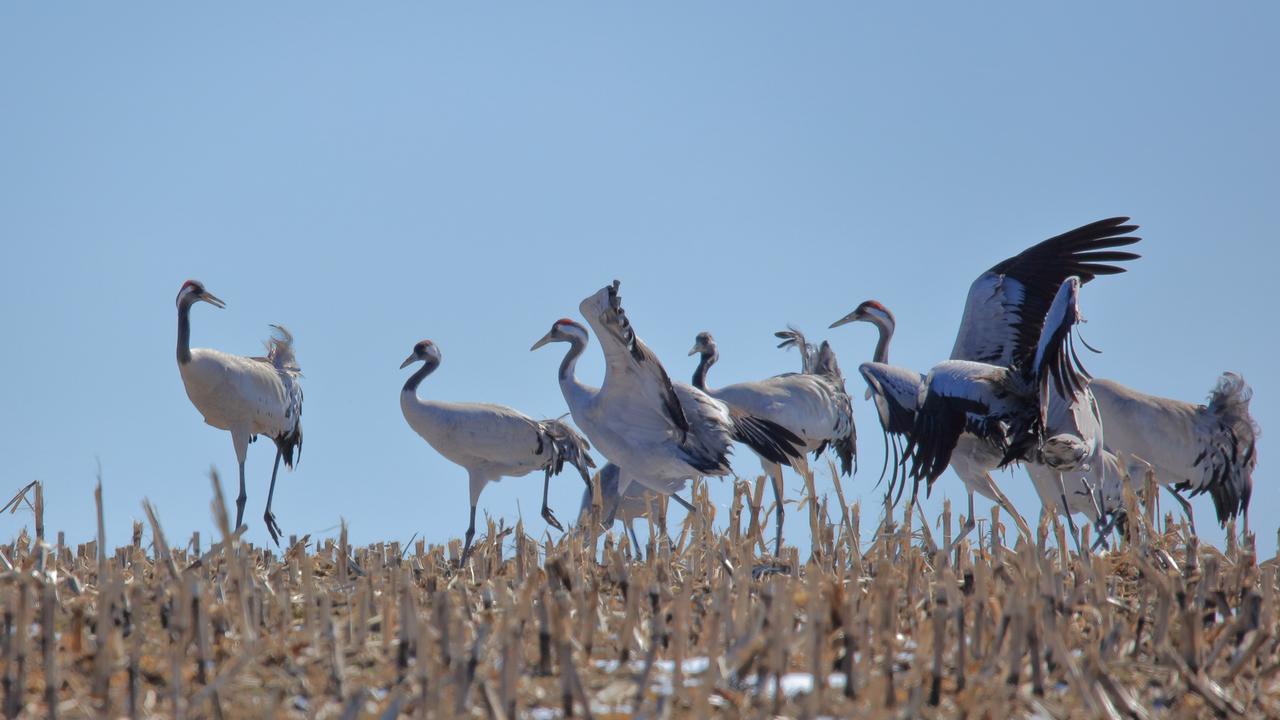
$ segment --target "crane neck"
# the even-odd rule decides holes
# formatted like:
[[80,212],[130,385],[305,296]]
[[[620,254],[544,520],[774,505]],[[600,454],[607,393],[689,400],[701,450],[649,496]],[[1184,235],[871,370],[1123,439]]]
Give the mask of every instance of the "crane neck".
[[879,332],[879,338],[873,354],[873,362],[888,363],[888,352],[894,329],[892,326],[878,318],[873,321]]
[[429,358],[423,362],[422,366],[407,379],[402,390],[402,394],[407,394],[416,397],[419,384],[429,375],[437,369],[439,365],[439,361],[434,358]]
[[706,391],[706,376],[709,369],[718,359],[718,353],[714,350],[705,350],[701,352],[699,362],[693,374],[692,381],[692,385],[696,388],[700,390]]
[[558,372],[559,381],[563,385],[566,383],[575,381],[575,376],[576,362],[585,350],[585,341],[575,336],[569,340],[570,346],[563,359]]
[[191,358],[190,343],[190,325],[189,314],[192,303],[184,302],[178,305],[178,329],[176,354],[179,365],[184,365],[190,362]]

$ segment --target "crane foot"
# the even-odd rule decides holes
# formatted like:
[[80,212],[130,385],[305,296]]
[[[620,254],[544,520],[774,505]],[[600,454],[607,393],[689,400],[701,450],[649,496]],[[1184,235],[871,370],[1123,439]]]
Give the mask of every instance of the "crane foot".
[[546,506],[543,506],[541,516],[547,523],[549,525],[562,532],[564,531],[562,524],[558,520],[550,508]]
[[282,534],[282,532],[273,513],[268,510],[264,515],[264,522],[270,535],[277,547],[280,545],[279,538]]

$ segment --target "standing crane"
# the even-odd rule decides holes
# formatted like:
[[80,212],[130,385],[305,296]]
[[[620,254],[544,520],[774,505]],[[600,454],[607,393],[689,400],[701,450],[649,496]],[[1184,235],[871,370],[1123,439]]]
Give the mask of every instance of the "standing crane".
[[245,464],[249,442],[258,435],[270,436],[277,449],[263,520],[274,542],[278,545],[281,532],[271,508],[277,474],[281,458],[292,470],[296,451],[300,460],[302,437],[300,421],[303,393],[298,381],[301,376],[294,352],[292,335],[282,326],[271,326],[276,330],[267,342],[267,355],[263,357],[243,357],[203,348],[190,349],[190,309],[196,302],[205,302],[222,309],[226,303],[207,291],[200,281],[188,280],[181,287],[176,299],[178,316],[177,363],[188,396],[208,425],[231,432],[239,470],[239,494],[237,498],[236,529],[241,526],[246,499]]
[[[690,355],[699,354],[700,358],[692,380],[693,386],[741,413],[768,420],[786,429],[800,439],[802,452],[795,458],[781,464],[761,455],[760,462],[765,472],[771,479],[776,500],[775,554],[780,554],[784,513],[782,464],[792,465],[803,473],[808,469],[804,453],[812,452],[816,460],[828,447],[833,448],[840,460],[842,474],[847,477],[852,473],[856,454],[856,433],[851,399],[845,391],[844,382],[829,346],[825,342],[812,362],[803,362],[811,371],[783,374],[757,381],[744,382],[712,389],[706,385],[707,372],[719,358],[716,342],[710,332],[697,333]],[[795,342],[804,354],[807,347],[799,331],[788,331],[785,345]]]
[[[1046,240],[996,264],[972,282],[951,359],[983,363],[990,366],[1026,368],[1033,363],[1045,317],[1056,294],[1068,277],[1077,276],[1083,286],[1097,276],[1123,273],[1126,268],[1113,264],[1139,258],[1138,254],[1114,249],[1139,242],[1140,238],[1128,234],[1137,229],[1124,216],[1093,222]],[[832,327],[859,320],[873,323],[881,333],[874,360],[859,367],[875,400],[881,425],[893,443],[896,481],[898,461],[903,459],[899,438],[908,438],[915,421],[925,377],[913,371],[888,364],[888,346],[896,324],[891,313],[876,301],[869,301],[834,323]],[[1072,389],[1072,397],[1058,397],[1059,384],[1055,382],[1048,387],[1048,431],[1055,431],[1061,422],[1063,432],[1048,435],[1053,440],[1043,445],[1042,461],[1057,464],[1055,471],[1068,472],[1084,466],[1098,478],[1103,472],[1101,431],[1087,386]],[[958,539],[973,529],[973,495],[975,491],[1000,504],[1024,530],[1025,524],[989,474],[1003,459],[991,451],[989,443],[969,433],[962,433],[950,458],[951,466],[965,483],[969,495],[970,513]]]
[[475,516],[479,498],[486,485],[506,477],[519,477],[538,470],[545,471],[541,515],[548,524],[559,530],[564,529],[548,506],[549,481],[552,476],[560,473],[566,461],[576,468],[589,486],[589,468],[594,467],[586,440],[561,420],[535,420],[511,408],[494,404],[433,401],[420,399],[417,392],[420,383],[440,366],[442,356],[438,347],[432,340],[422,340],[414,345],[412,353],[402,362],[401,369],[418,362],[424,364],[405,381],[400,398],[402,412],[408,425],[445,458],[468,471],[470,491],[470,515],[460,566],[466,564],[475,530]]
[[[582,301],[579,309],[595,331],[605,356],[606,372],[601,388],[584,385],[575,376],[576,363],[589,341],[587,328],[569,318],[556,321],[549,332],[530,347],[533,351],[555,341],[570,344],[558,371],[559,384],[575,423],[607,459],[619,467],[619,497],[625,496],[628,486],[635,481],[656,492],[670,495],[692,512],[692,506],[676,494],[693,476],[724,476],[731,471],[728,458],[735,440],[744,442],[764,458],[780,463],[799,455],[800,438],[775,423],[737,411],[690,385],[672,382],[659,360],[636,334],[624,313],[618,293],[619,283],[615,281]],[[607,522],[612,525],[618,502],[608,512]]]
[[1107,430],[1105,446],[1117,455],[1131,477],[1141,477],[1148,466],[1154,471],[1157,481],[1171,491],[1190,517],[1190,505],[1179,493],[1188,490],[1192,496],[1208,493],[1212,498],[1219,523],[1224,526],[1229,519],[1244,515],[1247,532],[1247,513],[1252,491],[1252,473],[1257,462],[1256,441],[1261,431],[1249,410],[1252,391],[1241,375],[1226,371],[1219,378],[1204,405],[1145,394],[1111,380],[1096,379],[1090,385]]

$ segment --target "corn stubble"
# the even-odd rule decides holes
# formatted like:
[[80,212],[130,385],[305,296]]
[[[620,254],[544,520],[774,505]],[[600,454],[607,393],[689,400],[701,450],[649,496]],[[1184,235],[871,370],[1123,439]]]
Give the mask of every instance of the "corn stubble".
[[[949,558],[936,550],[929,526],[880,524],[862,535],[860,508],[848,505],[837,481],[837,507],[816,496],[811,475],[804,504],[814,549],[804,561],[792,547],[781,557],[763,556],[761,481],[737,484],[725,531],[709,529],[715,510],[702,490],[694,493],[703,515],[687,520],[671,542],[651,533],[641,561],[621,536],[592,536],[586,529],[542,541],[491,522],[465,570],[454,568],[460,546],[348,545],[345,525],[337,539],[294,538],[282,554],[250,545],[231,530],[216,475],[213,512],[221,537],[205,550],[197,534],[181,547],[168,544],[157,509],[145,503],[148,529],[137,523],[129,545],[107,552],[99,487],[97,540],[72,547],[45,537],[41,488],[15,505],[33,511],[36,531],[0,548],[0,670],[4,717],[333,717],[337,718],[698,717],[1093,717],[1134,718],[1280,715],[1280,655],[1276,557],[1258,563],[1250,537],[1218,550],[1128,494],[1131,537],[1107,552],[1079,557],[1056,520],[1042,517],[1036,538],[1008,538],[996,513],[977,546],[962,543]],[[950,538],[950,509],[941,518],[943,538]]]

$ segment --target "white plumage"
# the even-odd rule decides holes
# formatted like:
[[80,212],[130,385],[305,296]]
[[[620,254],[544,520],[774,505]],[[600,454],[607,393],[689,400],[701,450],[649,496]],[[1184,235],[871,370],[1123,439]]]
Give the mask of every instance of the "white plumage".
[[264,521],[273,540],[278,544],[280,529],[271,510],[275,482],[280,460],[292,469],[295,460],[294,451],[301,452],[302,433],[300,423],[303,395],[298,381],[301,375],[294,352],[292,335],[282,326],[272,326],[276,331],[267,342],[267,355],[263,357],[242,357],[215,350],[190,347],[190,307],[201,300],[222,308],[225,304],[206,290],[199,281],[189,280],[182,286],[176,300],[179,320],[177,356],[181,376],[188,396],[208,425],[231,432],[238,463],[240,488],[237,503],[236,527],[241,525],[246,498],[244,467],[249,442],[257,435],[270,436],[277,448]]
[[[801,350],[805,372],[784,374],[757,381],[742,382],[713,389],[706,385],[706,374],[719,357],[715,341],[710,332],[699,333],[689,354],[700,354],[700,360],[693,377],[693,386],[744,414],[770,421],[788,430],[800,440],[800,456],[784,464],[795,465],[802,473],[808,468],[803,454],[813,452],[816,459],[829,446],[836,451],[841,463],[841,473],[847,476],[851,475],[856,455],[856,436],[851,399],[845,391],[844,381],[834,360],[834,354],[826,343],[811,357],[802,334],[795,330],[779,335],[789,338],[783,345],[796,344]],[[784,512],[782,464],[761,456],[762,468],[772,481],[776,502],[775,553],[780,553]]]
[[584,482],[589,483],[589,468],[595,466],[588,453],[590,446],[578,433],[559,420],[535,420],[511,408],[495,404],[443,402],[421,399],[417,393],[418,385],[439,366],[442,357],[437,345],[428,339],[415,344],[413,352],[402,364],[401,369],[419,361],[424,363],[403,385],[400,401],[402,412],[408,425],[443,456],[469,472],[470,518],[466,534],[462,560],[465,565],[475,530],[475,515],[479,497],[487,483],[500,481],[504,477],[519,477],[538,470],[545,471],[541,515],[551,526],[563,529],[547,504],[550,476],[560,473],[566,461],[577,468]]
[[744,441],[756,451],[780,461],[797,454],[798,439],[781,427],[762,419],[731,412],[727,405],[688,385],[672,382],[656,356],[635,334],[622,309],[616,281],[583,300],[579,310],[595,330],[606,359],[605,380],[599,389],[577,381],[574,368],[588,341],[587,328],[569,319],[558,320],[547,334],[531,347],[532,351],[553,341],[571,344],[559,369],[559,383],[575,423],[608,460],[620,467],[619,493],[623,495],[633,481],[658,492],[674,496],[695,475],[722,476],[731,472],[728,459],[734,440]]

